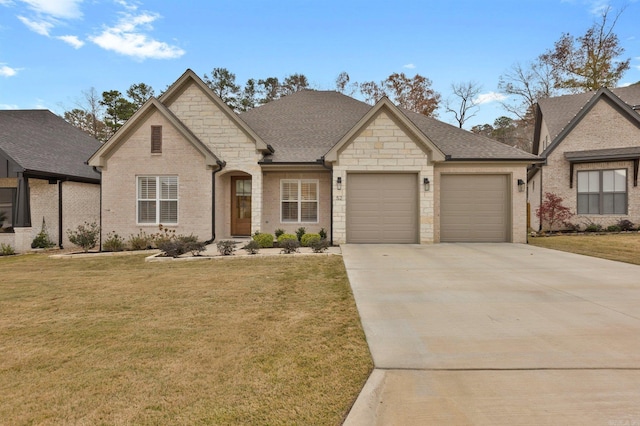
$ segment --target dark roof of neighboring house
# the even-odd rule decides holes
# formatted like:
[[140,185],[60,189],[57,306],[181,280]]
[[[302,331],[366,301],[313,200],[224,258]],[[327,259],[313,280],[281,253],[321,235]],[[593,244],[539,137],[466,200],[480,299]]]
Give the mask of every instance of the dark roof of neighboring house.
[[46,177],[46,176],[95,181],[99,181],[100,175],[85,163],[89,157],[101,146],[100,142],[68,123],[62,118],[47,110],[1,110],[0,115],[0,150],[27,172]]
[[[334,91],[303,90],[239,115],[265,142],[273,147],[275,151],[270,157],[273,162],[314,162],[321,158],[366,115],[372,106]],[[397,110],[412,122],[451,160],[535,160],[539,157],[490,139],[458,128],[429,117],[405,110]]]
[[[581,111],[589,102],[598,91],[592,91],[586,93],[567,95],[542,99],[538,103],[540,109],[542,113],[550,135],[551,143],[562,131]],[[631,107],[640,106],[640,84],[635,84],[630,86],[611,89],[609,90],[625,103]]]

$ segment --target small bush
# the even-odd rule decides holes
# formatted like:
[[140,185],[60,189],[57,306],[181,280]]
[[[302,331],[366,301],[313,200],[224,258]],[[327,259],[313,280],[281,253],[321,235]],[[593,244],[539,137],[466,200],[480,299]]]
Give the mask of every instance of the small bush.
[[157,248],[161,248],[159,246],[165,243],[168,242],[175,237],[175,229],[165,228],[161,223],[158,227],[158,232],[150,236],[151,240],[151,244]]
[[206,249],[206,245],[204,241],[199,241],[197,237],[192,234],[187,236],[183,235],[176,236],[177,240],[184,244],[185,248],[185,253],[190,252],[192,256],[199,256],[201,252]]
[[580,224],[576,224],[569,222],[564,222],[563,224],[566,231],[573,232],[579,232],[580,230]]
[[300,241],[301,241],[303,236],[304,236],[306,232],[306,228],[305,227],[301,227],[296,230],[296,236],[299,242]]
[[114,232],[109,232],[106,239],[102,245],[103,251],[112,252],[117,252],[125,250],[125,240],[116,233]]
[[259,243],[254,239],[249,242],[243,247],[242,248],[249,254],[254,255],[258,253],[261,247],[260,243]]
[[186,253],[190,252],[192,256],[198,256],[206,247],[205,243],[198,241],[197,237],[191,234],[187,236],[184,235],[170,236],[158,239],[158,248],[163,252],[165,256],[176,258]]
[[274,235],[275,233],[275,238],[278,239],[281,235],[285,233],[285,231],[283,229],[279,228],[275,230]]
[[625,219],[620,219],[616,225],[619,227],[621,231],[633,231],[635,228],[635,224],[629,220]]
[[573,215],[570,209],[562,204],[564,199],[552,193],[546,192],[544,199],[536,211],[536,216],[540,219],[543,230],[545,225],[547,225],[547,230],[551,232],[555,231],[556,225],[566,223]]
[[266,233],[260,233],[262,234],[257,234],[253,236],[253,241],[254,241],[258,244],[260,248],[272,248],[273,246],[274,241],[274,237],[272,234]]
[[585,228],[585,232],[601,232],[603,229],[602,225],[594,223],[589,223]]
[[283,233],[277,239],[279,246],[283,241],[288,240],[293,240],[298,241],[297,236],[293,234]]
[[152,238],[141,229],[138,234],[134,235],[133,234],[129,236],[128,244],[131,250],[145,250],[151,248]]
[[327,250],[328,250],[329,246],[329,241],[326,239],[313,239],[309,245],[312,249],[314,253],[322,253]]
[[[281,241],[279,241],[279,248],[281,249],[281,253],[288,254],[294,253],[299,251],[300,243],[296,238],[290,239],[292,238],[287,238],[289,239],[284,239]],[[288,234],[282,234],[284,235],[282,236],[286,235]]]
[[302,236],[301,241],[301,245],[304,247],[309,247],[313,241],[317,240],[321,240],[320,234],[310,233]]
[[41,229],[34,239],[31,244],[31,248],[43,248],[45,249],[54,247],[55,243],[51,240],[48,234],[46,224],[44,217],[43,218]]
[[611,225],[606,228],[607,233],[608,232],[621,232],[622,229],[617,225]]
[[327,239],[327,233],[325,229],[326,228],[321,228],[318,234],[319,234],[321,239]]
[[231,240],[222,240],[216,243],[217,247],[217,248],[220,254],[224,256],[232,255],[233,253],[236,249],[235,248],[236,242]]
[[15,253],[15,251],[12,246],[8,244],[0,243],[0,256],[5,256],[14,255]]
[[96,246],[98,242],[100,231],[99,226],[94,222],[90,223],[86,222],[80,225],[75,230],[67,229],[67,235],[71,243],[81,248],[85,253]]

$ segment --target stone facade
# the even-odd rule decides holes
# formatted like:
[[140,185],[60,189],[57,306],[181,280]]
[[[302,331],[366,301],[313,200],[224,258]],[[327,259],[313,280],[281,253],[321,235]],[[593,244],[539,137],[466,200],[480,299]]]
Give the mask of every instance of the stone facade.
[[[540,222],[535,215],[535,210],[546,192],[552,193],[561,197],[565,206],[570,208],[574,214],[577,213],[577,172],[585,170],[597,170],[626,169],[627,183],[628,215],[576,215],[570,220],[574,224],[579,224],[583,228],[590,223],[596,223],[605,227],[616,223],[622,219],[627,219],[636,224],[640,224],[640,188],[633,185],[633,161],[616,161],[576,164],[573,173],[573,188],[570,187],[570,163],[564,157],[564,152],[638,146],[640,131],[637,125],[624,115],[607,99],[602,98],[593,107],[547,157],[547,164],[538,171],[534,181],[529,181],[529,196],[532,214],[531,218],[533,230],[540,230]],[[548,139],[548,131],[545,135],[546,127],[542,127],[541,140]]]
[[[411,136],[385,111],[380,111],[338,154],[338,159],[333,165],[334,175],[332,184],[334,188],[333,234],[334,242],[340,244],[347,242],[346,218],[348,178],[349,173],[362,172],[414,172],[419,176],[420,182],[424,178],[428,178],[433,182],[434,174],[434,168],[430,161],[428,153],[413,140]],[[419,209],[420,243],[434,243],[434,208],[433,191],[419,191]],[[342,180],[342,189],[338,190],[336,186],[336,180],[339,176]]]

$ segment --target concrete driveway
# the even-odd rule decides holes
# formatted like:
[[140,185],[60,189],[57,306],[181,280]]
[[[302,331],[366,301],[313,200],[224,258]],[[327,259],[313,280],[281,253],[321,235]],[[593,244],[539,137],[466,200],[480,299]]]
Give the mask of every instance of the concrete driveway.
[[631,265],[517,244],[439,244],[435,245],[343,245],[342,250],[349,278],[374,362],[375,368],[346,421],[345,425],[427,425],[431,424],[518,425],[640,425],[640,266]]

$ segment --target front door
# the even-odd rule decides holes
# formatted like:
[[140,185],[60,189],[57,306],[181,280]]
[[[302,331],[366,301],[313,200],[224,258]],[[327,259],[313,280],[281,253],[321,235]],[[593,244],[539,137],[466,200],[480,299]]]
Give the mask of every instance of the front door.
[[232,236],[249,236],[251,233],[251,194],[252,184],[251,177],[231,177],[231,232]]

